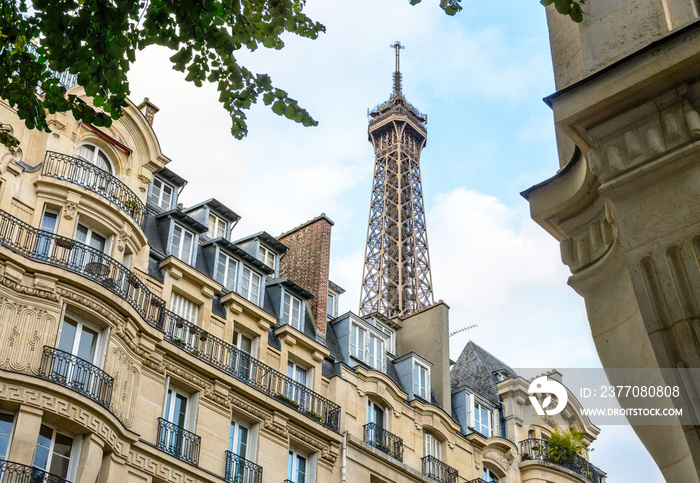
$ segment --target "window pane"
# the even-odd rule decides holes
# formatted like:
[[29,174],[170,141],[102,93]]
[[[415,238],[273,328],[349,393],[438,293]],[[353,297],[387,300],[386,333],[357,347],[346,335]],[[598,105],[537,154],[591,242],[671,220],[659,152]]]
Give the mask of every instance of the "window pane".
[[12,415],[0,413],[0,459],[5,459],[8,454],[9,441],[12,433],[13,419],[14,419]]
[[93,364],[96,347],[98,334],[93,330],[86,327],[82,327],[79,344],[77,350],[77,356]]
[[171,205],[171,201],[173,192],[173,188],[166,184],[162,184],[162,197],[159,206],[164,209],[169,209]]
[[71,320],[64,319],[62,323],[61,330],[61,334],[57,349],[70,353],[72,352],[77,330],[77,323]]
[[58,214],[46,211],[43,215],[40,227],[43,230],[48,231],[53,233],[55,230],[57,222],[57,215]]
[[41,424],[39,436],[33,462],[33,466],[46,471],[49,458],[49,453],[54,430]]

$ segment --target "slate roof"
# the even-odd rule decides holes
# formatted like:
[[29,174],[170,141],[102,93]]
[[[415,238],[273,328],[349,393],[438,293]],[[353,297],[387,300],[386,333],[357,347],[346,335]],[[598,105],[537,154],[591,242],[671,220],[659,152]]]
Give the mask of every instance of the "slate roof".
[[498,380],[494,373],[502,370],[508,378],[517,377],[516,373],[506,364],[470,340],[463,350],[453,367],[450,374],[452,392],[466,386],[494,405],[499,403],[497,387]]

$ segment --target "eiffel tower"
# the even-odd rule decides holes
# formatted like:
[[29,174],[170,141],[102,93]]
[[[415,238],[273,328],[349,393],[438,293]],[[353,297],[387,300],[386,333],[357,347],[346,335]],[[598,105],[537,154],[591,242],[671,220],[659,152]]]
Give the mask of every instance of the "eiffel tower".
[[434,303],[420,171],[420,155],[427,138],[426,117],[407,101],[402,92],[400,66],[400,50],[404,48],[398,41],[392,45],[396,57],[392,97],[369,112],[368,134],[375,153],[375,166],[371,199],[359,313],[363,315],[378,312],[389,317],[405,315]]

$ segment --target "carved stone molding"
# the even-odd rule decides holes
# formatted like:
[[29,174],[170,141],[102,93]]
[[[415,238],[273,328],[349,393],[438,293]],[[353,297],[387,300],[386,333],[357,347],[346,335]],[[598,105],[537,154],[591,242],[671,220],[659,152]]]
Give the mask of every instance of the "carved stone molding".
[[173,466],[170,462],[155,458],[136,449],[132,448],[128,455],[127,461],[130,466],[137,468],[149,475],[155,476],[164,481],[175,483],[200,483],[202,480],[195,478],[190,475],[183,472],[177,466]]
[[131,443],[122,439],[104,419],[85,408],[74,404],[69,400],[41,390],[17,385],[13,383],[0,382],[0,399],[39,408],[45,411],[59,415],[70,420],[84,428],[87,432],[96,434],[111,447],[112,451],[120,456],[125,456]]
[[67,201],[64,205],[62,212],[65,219],[70,220],[74,219],[77,215],[78,205],[76,202],[71,201]]
[[312,447],[318,452],[321,458],[332,464],[334,464],[338,456],[338,452],[334,445],[326,443],[318,438],[314,437],[305,431],[293,425],[288,425],[288,432],[290,436],[295,438]]
[[60,300],[58,295],[52,292],[22,285],[16,282],[5,277],[1,277],[0,282],[4,286],[13,290],[16,292],[27,295],[41,298],[49,300],[53,302],[57,302]]

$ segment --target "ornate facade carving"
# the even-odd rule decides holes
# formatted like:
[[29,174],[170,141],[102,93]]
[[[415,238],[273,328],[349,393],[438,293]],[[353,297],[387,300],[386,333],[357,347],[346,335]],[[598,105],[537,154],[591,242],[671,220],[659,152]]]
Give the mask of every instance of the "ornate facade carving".
[[77,214],[78,207],[78,203],[71,201],[66,201],[62,210],[64,218],[68,220],[72,220],[76,218]]
[[138,363],[113,339],[108,352],[104,370],[114,378],[114,384],[110,409],[127,427],[133,426],[133,411],[138,394],[140,374]]
[[320,457],[331,464],[334,464],[338,455],[338,450],[332,445],[328,444],[321,440],[314,437],[305,431],[292,425],[288,425],[287,429],[290,436],[295,438],[312,447],[318,452]]

